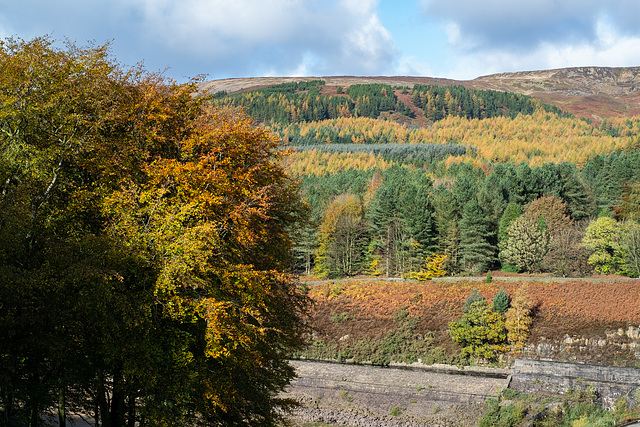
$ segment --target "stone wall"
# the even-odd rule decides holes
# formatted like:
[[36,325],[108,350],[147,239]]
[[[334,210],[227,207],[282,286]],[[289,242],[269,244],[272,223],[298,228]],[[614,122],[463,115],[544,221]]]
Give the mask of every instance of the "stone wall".
[[561,338],[549,339],[542,337],[525,347],[524,354],[526,358],[553,360],[582,363],[603,364],[612,364],[617,360],[640,360],[640,326],[629,325],[625,328],[605,330],[600,334],[588,336],[574,335],[566,335]]
[[570,388],[575,390],[579,388],[583,391],[590,386],[594,388],[603,405],[608,408],[612,408],[616,399],[625,396],[632,402],[638,399],[640,388],[640,369],[554,362],[522,359],[518,359],[514,362],[511,379],[510,388],[526,393],[539,392],[566,393]]

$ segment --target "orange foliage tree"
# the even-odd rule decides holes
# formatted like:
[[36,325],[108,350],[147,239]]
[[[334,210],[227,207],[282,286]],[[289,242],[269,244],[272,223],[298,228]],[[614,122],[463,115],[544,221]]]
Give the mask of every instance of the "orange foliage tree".
[[290,402],[277,397],[294,374],[286,359],[291,350],[301,347],[305,328],[302,318],[307,303],[287,273],[291,243],[286,230],[304,218],[306,209],[298,197],[297,185],[281,169],[276,138],[236,111],[210,110],[194,93],[196,84],[178,85],[141,69],[123,70],[109,57],[108,47],[59,49],[47,38],[26,42],[7,39],[0,47],[0,261],[0,396],[3,419],[15,419],[24,424],[37,425],[40,414],[56,406],[62,423],[69,401],[104,424],[116,427],[138,423],[198,423],[210,425],[275,425]]

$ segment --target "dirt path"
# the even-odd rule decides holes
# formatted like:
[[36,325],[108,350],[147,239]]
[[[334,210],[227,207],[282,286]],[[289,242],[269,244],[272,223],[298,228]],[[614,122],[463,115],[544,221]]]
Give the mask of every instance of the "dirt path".
[[[636,281],[640,283],[640,278],[629,278],[625,277],[609,278],[581,278],[559,277],[531,276],[494,276],[491,281],[519,282],[529,281],[550,283],[554,282],[559,283],[568,282],[583,281],[593,283],[632,282]],[[386,281],[384,282],[412,282],[419,283],[418,281],[410,279],[399,278],[373,277],[360,277],[358,278],[346,278],[326,280],[301,280],[301,283],[309,285],[315,285],[328,283],[347,282]],[[462,282],[466,281],[475,282],[481,282],[486,280],[486,276],[467,276],[463,277],[451,276],[441,277],[430,279],[435,282]]]

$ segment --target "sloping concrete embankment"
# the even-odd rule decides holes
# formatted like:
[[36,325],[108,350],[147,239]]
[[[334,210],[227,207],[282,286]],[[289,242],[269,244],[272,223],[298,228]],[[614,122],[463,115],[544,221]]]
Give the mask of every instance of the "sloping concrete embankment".
[[298,377],[291,385],[288,396],[299,400],[303,406],[295,415],[297,422],[325,422],[338,425],[357,426],[472,426],[482,414],[483,404],[488,397],[496,397],[508,384],[509,378],[508,371],[492,369],[458,369],[454,367],[380,367],[304,361],[293,361]]

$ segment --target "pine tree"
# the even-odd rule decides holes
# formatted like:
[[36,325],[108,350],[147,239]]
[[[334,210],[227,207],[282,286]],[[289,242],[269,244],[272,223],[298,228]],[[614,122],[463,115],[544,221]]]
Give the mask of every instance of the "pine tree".
[[433,207],[430,201],[429,194],[431,187],[431,180],[424,177],[419,177],[411,181],[411,183],[401,195],[399,202],[404,224],[405,224],[411,235],[413,246],[411,251],[412,261],[417,261],[416,266],[429,255],[437,251],[435,239],[436,236]]
[[404,225],[402,216],[399,207],[400,192],[404,185],[403,178],[395,168],[384,174],[384,182],[378,189],[369,207],[367,215],[371,225],[372,241],[371,239],[372,252],[381,258],[380,266],[387,277],[395,276],[402,273],[409,258],[408,250],[410,246],[409,242],[410,234]]
[[497,292],[493,299],[493,309],[498,312],[502,314],[506,313],[508,309],[510,304],[510,300],[508,294],[502,287],[499,292]]
[[438,186],[434,192],[433,202],[435,218],[435,224],[437,232],[437,238],[438,252],[442,253],[447,256],[446,270],[453,274],[459,270],[458,263],[459,223],[459,212],[457,208],[456,200],[451,191],[443,186]]
[[459,246],[461,262],[465,269],[474,273],[478,273],[486,270],[494,260],[495,256],[495,247],[489,242],[493,235],[486,216],[479,205],[476,199],[473,199],[465,205],[460,222],[460,242]]
[[485,298],[481,296],[478,289],[474,288],[471,292],[470,294],[465,301],[462,309],[464,313],[467,313],[472,305],[473,304],[479,302],[485,301]]
[[509,203],[506,208],[501,217],[499,222],[498,235],[498,243],[506,241],[508,237],[507,232],[509,227],[522,213],[522,208],[519,204],[513,203]]

